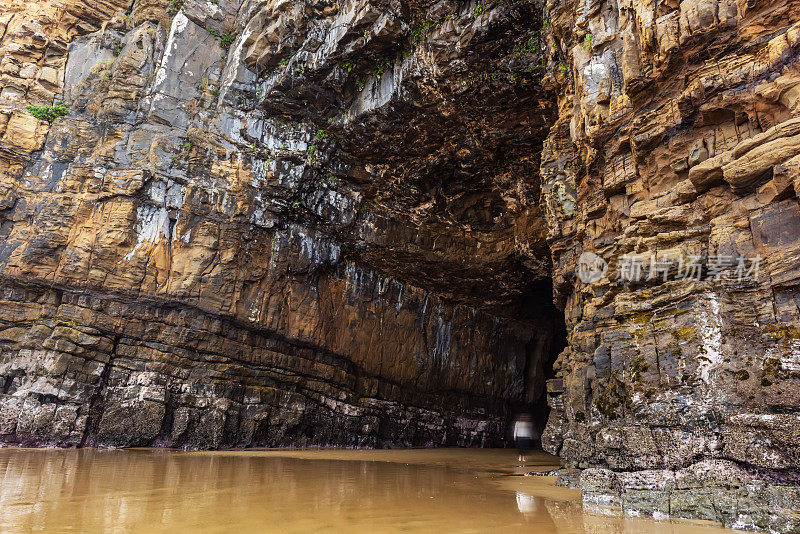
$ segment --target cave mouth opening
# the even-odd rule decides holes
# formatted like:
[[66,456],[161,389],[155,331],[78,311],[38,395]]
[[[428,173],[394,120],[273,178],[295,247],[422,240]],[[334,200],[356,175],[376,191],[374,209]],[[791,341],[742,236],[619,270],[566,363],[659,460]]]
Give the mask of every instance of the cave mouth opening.
[[523,320],[533,326],[533,333],[525,348],[526,363],[524,373],[525,385],[522,398],[517,406],[512,407],[512,416],[522,413],[527,413],[532,415],[535,426],[539,433],[543,431],[549,416],[550,409],[547,403],[546,381],[555,377],[554,362],[567,345],[567,331],[563,312],[553,304],[553,284],[550,278],[533,283],[523,296],[521,310]]

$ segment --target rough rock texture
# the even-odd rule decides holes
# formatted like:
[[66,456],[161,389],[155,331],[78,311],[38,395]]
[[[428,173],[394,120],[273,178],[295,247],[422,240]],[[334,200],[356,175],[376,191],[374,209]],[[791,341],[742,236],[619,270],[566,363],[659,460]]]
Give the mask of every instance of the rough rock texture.
[[[565,311],[570,343],[557,362],[558,377],[547,383],[552,413],[542,442],[570,468],[588,468],[580,483],[591,500],[604,491],[608,501],[627,510],[708,519],[739,528],[799,531],[797,480],[789,476],[800,467],[800,210],[797,196],[800,177],[800,3],[789,1],[733,1],[699,0],[635,2],[576,2],[548,3],[545,49],[552,67],[544,85],[558,88],[559,117],[543,147],[541,174],[553,260],[556,301]],[[610,263],[607,274],[587,284],[573,275],[581,253],[592,251]],[[739,281],[735,264],[720,265],[737,256],[761,259],[758,271]],[[626,280],[626,257],[638,257],[644,265],[640,282]],[[687,267],[692,255],[702,267],[699,276],[678,278],[681,258]],[[670,270],[650,270],[651,258],[674,261]],[[686,496],[706,487],[711,505]],[[640,499],[641,488],[661,491]]]
[[[524,404],[540,405],[553,354],[561,352],[546,390],[551,410],[542,443],[579,475],[588,502],[617,505],[631,513],[689,516],[743,528],[798,530],[796,472],[800,463],[800,3],[792,0],[505,1],[493,2],[190,0],[83,1],[28,3],[13,0],[0,13],[0,237],[0,358],[0,436],[11,442],[206,447],[266,445],[502,444],[509,410]],[[574,275],[583,252],[594,252],[610,264],[604,276],[587,284]],[[23,107],[63,99],[71,112],[50,124],[33,118]],[[759,269],[739,281],[735,264],[718,265],[720,257],[760,258]],[[622,280],[625,256],[645,265],[641,281]],[[707,488],[709,506],[685,496]],[[690,263],[698,267],[695,278],[679,277]]]
[[[331,444],[352,446],[503,444],[510,409],[543,398],[545,371],[564,344],[563,322],[553,306],[545,222],[539,209],[538,148],[556,117],[552,98],[541,88],[541,56],[525,43],[540,20],[541,6],[525,2],[475,6],[372,1],[328,2],[120,0],[106,3],[77,1],[13,3],[3,7],[0,181],[0,437],[27,444],[201,447]],[[63,98],[70,113],[48,124],[25,111],[25,104],[46,105]]]

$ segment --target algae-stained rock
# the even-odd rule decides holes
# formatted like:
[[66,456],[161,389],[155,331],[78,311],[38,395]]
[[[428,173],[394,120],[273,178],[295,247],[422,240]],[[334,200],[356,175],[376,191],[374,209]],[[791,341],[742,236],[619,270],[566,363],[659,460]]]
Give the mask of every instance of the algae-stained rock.
[[164,404],[151,401],[130,400],[112,403],[104,408],[97,430],[97,439],[99,443],[115,446],[142,446],[151,444],[160,432],[165,409]]

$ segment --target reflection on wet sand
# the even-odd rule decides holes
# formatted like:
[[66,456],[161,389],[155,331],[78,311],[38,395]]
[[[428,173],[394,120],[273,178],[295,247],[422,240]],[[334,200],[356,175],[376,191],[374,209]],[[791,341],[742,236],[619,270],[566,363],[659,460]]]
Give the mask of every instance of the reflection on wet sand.
[[[250,451],[199,453],[157,450],[131,450],[125,451],[0,449],[0,532],[60,531],[105,532],[310,532],[396,532],[403,531],[516,532],[522,530],[535,532],[710,533],[720,530],[690,525],[605,515],[607,511],[586,512],[577,491],[554,487],[552,478],[513,476],[531,468],[515,468],[515,451],[458,449],[369,451]],[[553,458],[543,454],[530,458],[529,465],[542,470],[552,467]]]

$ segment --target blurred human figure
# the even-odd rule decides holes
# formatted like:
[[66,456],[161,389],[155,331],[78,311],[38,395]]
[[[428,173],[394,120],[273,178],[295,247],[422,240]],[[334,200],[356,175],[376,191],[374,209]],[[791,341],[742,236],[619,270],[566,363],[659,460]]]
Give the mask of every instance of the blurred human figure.
[[531,415],[527,413],[521,413],[518,417],[514,425],[513,437],[517,445],[519,453],[518,460],[523,463],[526,461],[526,456],[532,447],[534,439],[534,426]]
[[516,494],[516,500],[518,509],[521,513],[525,515],[534,514],[539,511],[538,507],[537,498],[533,495],[528,494],[523,492],[517,491]]

